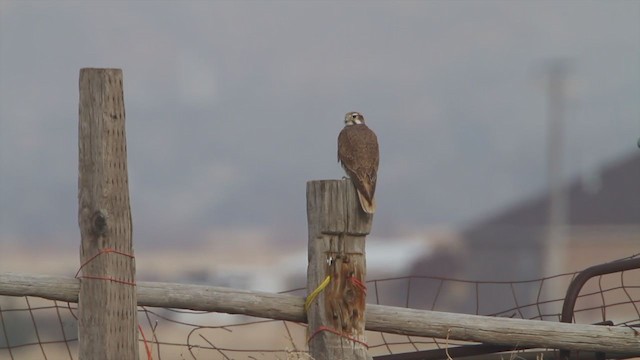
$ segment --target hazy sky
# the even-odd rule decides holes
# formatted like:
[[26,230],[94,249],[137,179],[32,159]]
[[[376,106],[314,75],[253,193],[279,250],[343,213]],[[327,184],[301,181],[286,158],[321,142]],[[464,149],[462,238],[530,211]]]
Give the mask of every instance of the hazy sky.
[[435,225],[462,226],[542,191],[545,186],[546,103],[545,64],[551,59],[568,58],[565,173],[576,177],[635,150],[640,130],[640,1],[451,1],[396,2],[266,1],[261,2],[169,1],[0,1],[0,245],[29,241],[77,246],[77,168],[78,76],[81,67],[116,67],[124,70],[130,180],[135,242],[139,246],[202,241],[216,231],[257,231],[283,241],[306,241],[305,180],[339,178],[344,174],[336,161],[336,139],[346,111],[361,111],[380,139],[381,158],[374,235],[397,236]]

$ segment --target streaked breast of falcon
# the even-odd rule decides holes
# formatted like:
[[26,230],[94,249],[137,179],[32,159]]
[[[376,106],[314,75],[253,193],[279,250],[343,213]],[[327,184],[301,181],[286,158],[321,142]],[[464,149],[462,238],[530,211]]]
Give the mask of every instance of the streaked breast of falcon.
[[350,112],[345,115],[344,121],[345,125],[338,137],[338,159],[347,174],[353,182],[358,193],[359,201],[364,212],[371,214],[375,213],[376,207],[374,196],[376,187],[377,175],[379,160],[379,151],[377,137],[375,134],[365,123],[364,117],[359,112]]

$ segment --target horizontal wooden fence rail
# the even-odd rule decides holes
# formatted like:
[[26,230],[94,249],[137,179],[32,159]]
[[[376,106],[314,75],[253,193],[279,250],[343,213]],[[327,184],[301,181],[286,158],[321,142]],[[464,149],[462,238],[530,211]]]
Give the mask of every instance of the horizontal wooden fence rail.
[[[515,349],[523,347],[557,348],[588,351],[614,351],[624,354],[638,354],[640,347],[640,333],[633,328],[588,325],[482,316],[411,309],[367,304],[366,330],[414,336],[431,337],[511,346]],[[299,322],[306,322],[304,298],[285,294],[276,294],[218,287],[156,282],[137,282],[137,305],[143,306],[186,309],[248,315],[258,317]],[[66,277],[12,273],[0,273],[0,295],[17,296],[32,296],[61,301],[77,303],[80,286],[78,279]]]

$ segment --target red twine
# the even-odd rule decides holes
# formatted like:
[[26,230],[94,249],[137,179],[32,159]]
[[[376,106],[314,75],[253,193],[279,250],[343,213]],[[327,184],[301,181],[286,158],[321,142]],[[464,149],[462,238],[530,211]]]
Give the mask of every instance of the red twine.
[[152,360],[152,352],[151,348],[148,343],[145,336],[142,328],[140,324],[138,324],[138,327],[143,339],[144,344],[147,355],[148,360]]
[[135,257],[130,254],[122,252],[112,248],[106,248],[100,250],[97,254],[86,260],[80,267],[75,275],[75,278],[86,279],[105,280],[134,286],[136,285],[135,281],[128,281],[114,278],[110,276],[94,276],[86,275],[78,276],[83,268],[92,261],[99,256],[103,254],[113,253],[124,256],[134,259]]
[[317,335],[321,332],[323,331],[327,331],[344,338],[350,341],[361,344],[362,345],[368,349],[369,347],[367,343],[363,341],[357,339],[340,332],[334,329],[330,328],[326,326],[321,326],[308,338],[307,342],[309,342]]
[[[78,276],[83,268],[88,264],[99,256],[103,254],[113,253],[119,255],[127,257],[134,259],[134,255],[122,252],[112,248],[106,248],[98,251],[98,253],[94,255],[83,263],[81,265],[75,275],[75,278],[84,279],[105,280],[118,283],[134,286],[136,285],[135,281],[128,281],[119,279],[109,276],[96,276],[86,275]],[[138,328],[142,337],[146,352],[148,360],[152,360],[152,351],[145,336],[144,332],[140,324],[138,324]]]
[[355,277],[352,276],[349,278],[352,284],[358,289],[366,296],[367,292],[367,288],[364,282]]

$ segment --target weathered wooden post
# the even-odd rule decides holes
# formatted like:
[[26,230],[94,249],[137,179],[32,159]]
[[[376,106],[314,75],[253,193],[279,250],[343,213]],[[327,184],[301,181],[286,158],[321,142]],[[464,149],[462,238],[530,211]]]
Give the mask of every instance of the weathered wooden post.
[[132,245],[132,225],[129,199],[122,73],[120,69],[87,69],[80,70],[79,91],[79,178],[78,182],[79,198],[79,223],[81,235],[80,266],[77,276],[80,280],[79,303],[79,358],[87,360],[102,359],[138,359],[137,322],[137,304],[135,284],[135,264]]
[[307,207],[309,239],[308,294],[305,305],[308,321],[308,343],[311,356],[316,360],[327,360],[338,359],[357,360],[368,359],[365,331],[365,311],[366,295],[365,276],[366,272],[365,255],[365,237],[370,233],[372,217],[361,210],[355,188],[350,180],[323,180],[307,182]]

